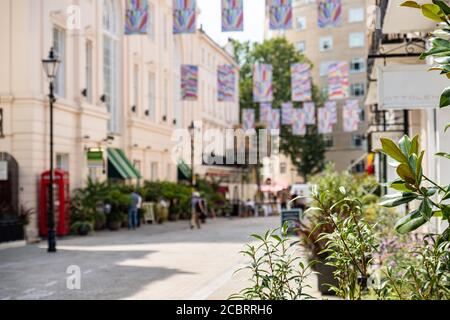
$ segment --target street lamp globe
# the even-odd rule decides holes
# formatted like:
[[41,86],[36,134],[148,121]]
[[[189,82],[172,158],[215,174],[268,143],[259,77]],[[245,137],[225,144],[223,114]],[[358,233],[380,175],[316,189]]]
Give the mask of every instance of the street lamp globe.
[[61,62],[56,56],[52,47],[49,53],[49,54],[49,55],[47,59],[43,59],[42,62],[43,68],[46,75],[49,80],[52,81],[56,76],[59,66]]

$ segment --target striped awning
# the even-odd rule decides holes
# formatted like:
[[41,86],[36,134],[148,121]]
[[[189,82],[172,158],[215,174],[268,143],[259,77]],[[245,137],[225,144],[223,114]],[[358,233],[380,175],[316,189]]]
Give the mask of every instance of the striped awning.
[[126,156],[123,150],[115,148],[108,148],[107,152],[108,156],[109,165],[113,166],[114,171],[119,175],[115,178],[120,178],[125,180],[132,179],[143,179],[140,173],[134,166]]

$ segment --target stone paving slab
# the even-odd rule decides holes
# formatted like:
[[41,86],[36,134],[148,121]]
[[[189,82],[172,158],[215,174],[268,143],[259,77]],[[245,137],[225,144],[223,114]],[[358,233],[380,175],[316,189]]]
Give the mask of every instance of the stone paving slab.
[[[190,230],[188,222],[183,221],[161,225],[146,225],[136,231],[121,230],[117,232],[103,231],[87,237],[72,237],[58,241],[58,254],[47,254],[45,242],[24,247],[0,250],[0,299],[193,299],[227,299],[229,295],[241,289],[246,276],[242,274],[237,278],[232,273],[245,263],[245,259],[239,252],[250,239],[249,235],[253,233],[261,233],[270,228],[276,228],[279,224],[279,217],[268,218],[224,219],[211,220],[200,230]],[[67,267],[77,265],[81,272],[81,290],[67,290]]]

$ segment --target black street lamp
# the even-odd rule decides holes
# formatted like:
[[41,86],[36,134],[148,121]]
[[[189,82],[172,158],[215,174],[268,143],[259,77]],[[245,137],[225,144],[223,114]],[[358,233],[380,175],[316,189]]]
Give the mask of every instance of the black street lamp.
[[49,93],[50,125],[50,180],[49,185],[48,208],[48,215],[47,219],[48,225],[48,252],[56,252],[56,236],[55,227],[54,204],[54,187],[53,183],[54,179],[54,174],[53,161],[54,153],[53,146],[54,148],[53,135],[53,104],[56,100],[54,93],[54,81],[61,61],[56,58],[53,48],[51,48],[48,58],[42,60],[43,69],[49,81]]
[[195,135],[195,127],[194,122],[191,122],[191,125],[188,127],[191,139],[191,186],[192,190],[194,190],[195,182],[194,169],[194,165],[195,155],[194,157],[195,149],[194,137]]

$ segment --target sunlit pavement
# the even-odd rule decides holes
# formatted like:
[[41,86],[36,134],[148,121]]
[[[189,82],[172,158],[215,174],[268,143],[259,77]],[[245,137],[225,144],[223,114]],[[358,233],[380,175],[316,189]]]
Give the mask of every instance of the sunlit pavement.
[[[279,216],[269,218],[233,219],[219,219],[209,222],[200,230],[190,230],[188,222],[183,221],[161,225],[147,225],[137,231],[100,232],[88,237],[76,237],[58,241],[58,254],[47,254],[45,243],[18,248],[0,250],[0,299],[225,299],[245,286],[246,274],[233,273],[247,261],[239,252],[250,239],[249,235],[253,233],[261,233],[270,228],[279,227]],[[67,288],[67,268],[72,265],[79,266],[81,273],[81,290],[71,290]],[[316,295],[314,289],[315,279],[311,279],[311,293]]]

